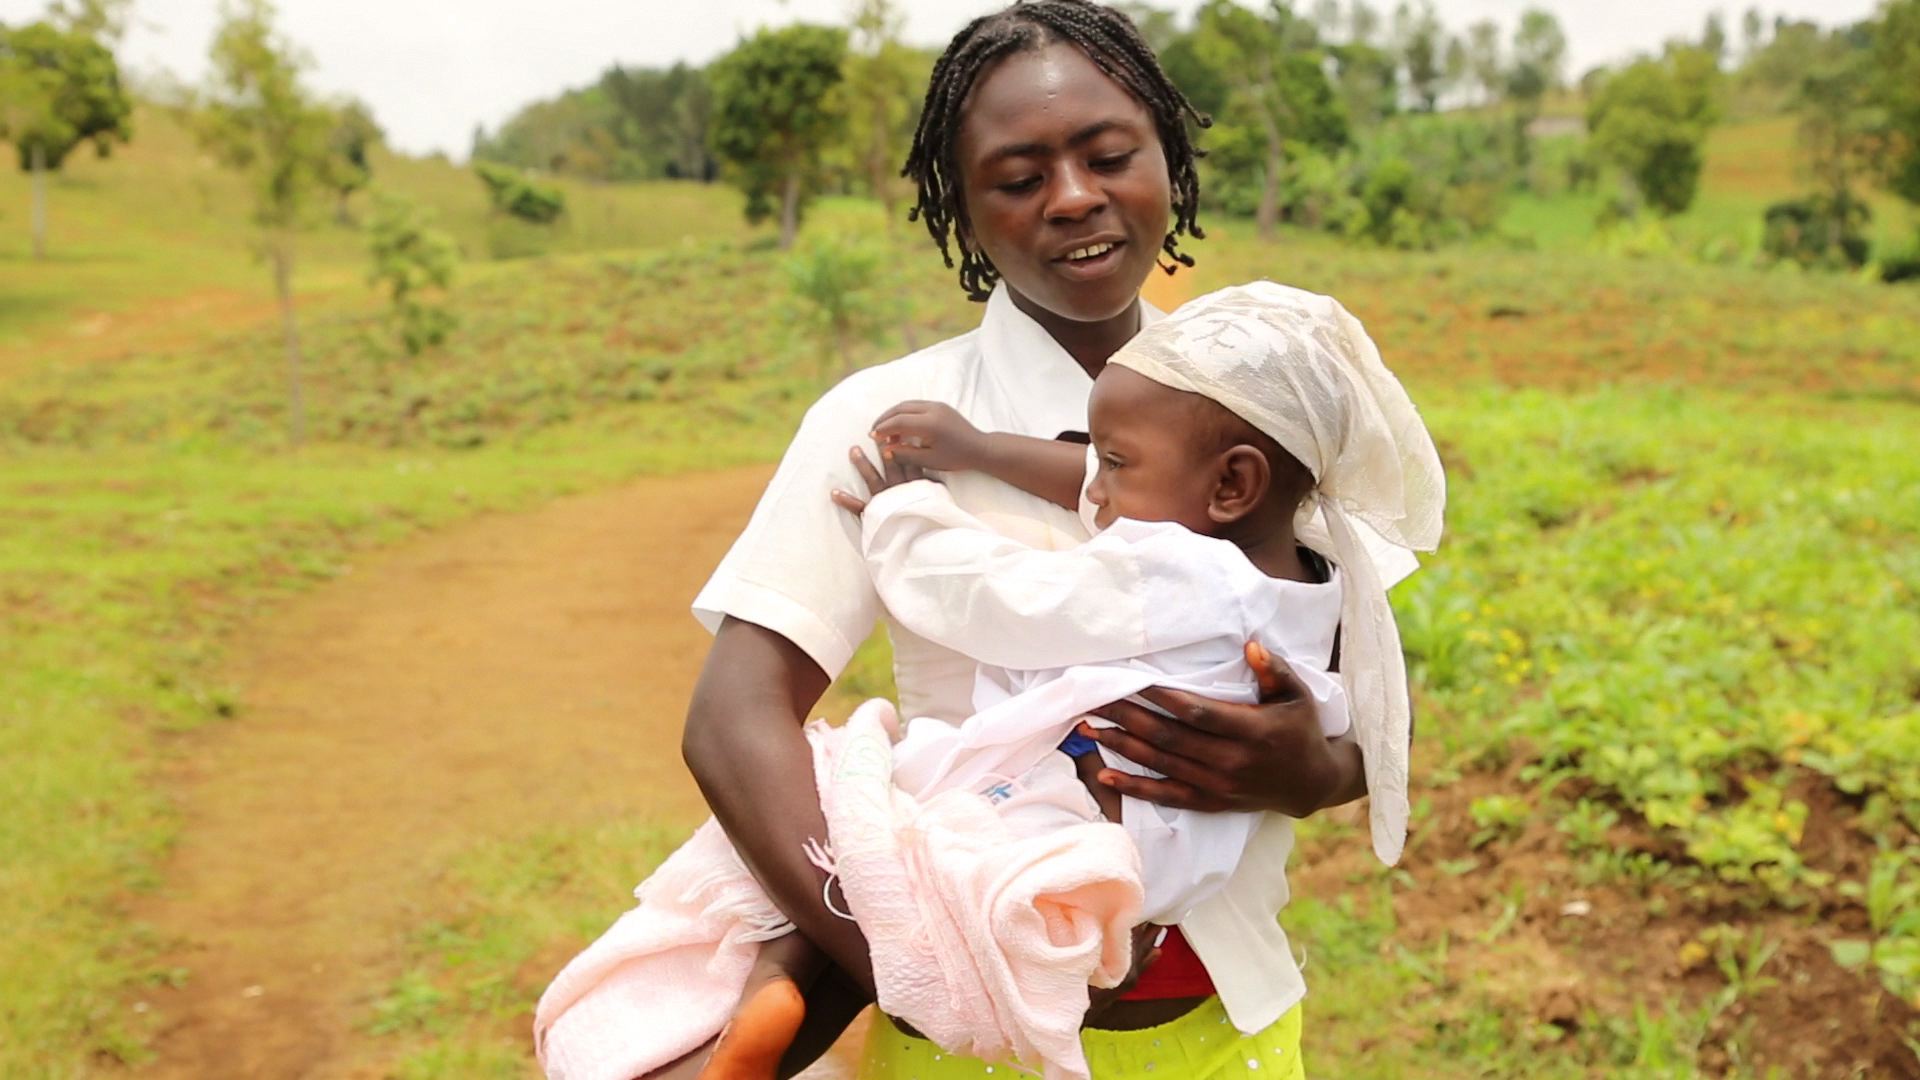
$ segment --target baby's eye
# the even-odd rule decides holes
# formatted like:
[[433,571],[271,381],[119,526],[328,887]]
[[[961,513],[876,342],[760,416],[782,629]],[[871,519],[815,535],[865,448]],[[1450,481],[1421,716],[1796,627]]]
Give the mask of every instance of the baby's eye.
[[1118,459],[1110,455],[1102,455],[1100,462],[1102,467],[1110,470],[1119,468],[1121,463]]

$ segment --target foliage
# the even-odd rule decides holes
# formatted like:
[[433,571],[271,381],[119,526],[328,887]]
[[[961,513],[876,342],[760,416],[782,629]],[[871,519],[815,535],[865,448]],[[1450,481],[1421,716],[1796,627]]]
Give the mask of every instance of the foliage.
[[225,9],[211,50],[209,84],[200,112],[198,133],[204,145],[228,166],[246,175],[252,188],[254,220],[264,230],[282,315],[290,439],[297,445],[305,438],[305,416],[292,282],[293,231],[313,190],[321,184],[330,160],[328,137],[333,121],[328,111],[316,104],[300,82],[301,58],[273,29],[274,8],[269,0],[237,0]]
[[267,229],[286,230],[297,224],[307,200],[325,171],[333,117],[314,101],[299,79],[304,60],[273,29],[274,6],[267,0],[237,0],[228,7],[212,48],[210,83],[200,103],[196,132],[203,144],[225,164],[248,176],[253,192],[254,220]]
[[877,341],[886,326],[892,305],[880,288],[886,252],[848,237],[813,239],[797,249],[785,261],[787,279],[803,322],[810,326],[818,339],[822,372],[836,368],[841,375],[852,370],[855,345]]
[[370,228],[370,250],[374,266],[369,280],[386,291],[392,306],[391,316],[404,350],[411,356],[444,341],[455,323],[446,301],[457,259],[457,248],[449,236],[430,226],[420,207],[398,196],[382,195]]
[[490,202],[495,211],[517,220],[537,225],[550,225],[559,219],[566,209],[565,196],[558,187],[538,181],[517,170],[484,161],[474,162],[473,170],[487,191]]
[[869,194],[880,201],[890,226],[895,220],[894,208],[900,193],[899,163],[918,123],[920,107],[931,66],[925,55],[901,41],[902,17],[891,0],[862,0],[853,15],[853,40],[843,63],[844,78],[839,90],[848,118],[848,140]]
[[525,106],[491,135],[476,131],[472,159],[599,180],[712,179],[718,169],[707,147],[711,98],[706,74],[699,68],[679,62],[668,69],[609,67],[594,84]]
[[93,35],[78,29],[64,29],[45,21],[14,28],[0,27],[0,138],[14,145],[22,171],[38,168],[58,170],[75,147],[90,141],[101,156],[107,156],[114,142],[131,138],[132,101],[123,88],[112,52]]
[[1719,115],[1715,96],[1720,78],[1711,56],[1693,48],[1675,48],[1659,59],[1643,59],[1606,78],[1588,106],[1587,120],[1595,154],[1622,171],[1636,193],[1659,212],[1670,215],[1688,208],[1697,190],[1707,132]]
[[1883,8],[1873,37],[1874,92],[1897,139],[1886,166],[1889,188],[1910,203],[1920,204],[1920,0],[1891,0]]
[[1522,13],[1513,38],[1510,66],[1507,70],[1505,92],[1520,108],[1522,115],[1530,117],[1538,113],[1541,101],[1547,93],[1559,87],[1563,81],[1567,43],[1564,31],[1551,13],[1539,8],[1530,8]]
[[1834,195],[1823,192],[1774,204],[1766,209],[1762,250],[1767,258],[1777,261],[1790,261],[1807,268],[1854,269],[1866,264],[1870,248],[1864,232],[1871,216],[1868,205],[1846,193]]
[[715,62],[709,72],[714,98],[710,143],[717,157],[728,166],[732,179],[747,196],[746,213],[751,222],[773,214],[771,200],[778,197],[782,249],[790,248],[798,226],[802,195],[819,170],[821,150],[841,128],[845,118],[835,109],[834,90],[841,82],[847,35],[838,28],[799,24],[777,29],[762,29]]
[[1222,130],[1215,137],[1223,152],[1208,170],[1232,186],[1259,189],[1255,213],[1262,237],[1270,237],[1282,214],[1279,197],[1289,158],[1304,147],[1332,150],[1348,142],[1347,124],[1315,46],[1315,29],[1282,4],[1258,14],[1229,0],[1210,0],[1198,10],[1192,34],[1192,58],[1216,73],[1227,91],[1215,120]]
[[347,199],[355,192],[364,188],[372,179],[371,152],[382,143],[384,135],[368,108],[358,101],[349,101],[335,110],[332,127],[328,137],[328,155],[321,169],[321,182],[336,194],[339,200],[338,218],[344,223],[347,219]]
[[1417,100],[1421,111],[1435,112],[1444,74],[1442,66],[1445,34],[1430,0],[1420,0],[1417,7],[1404,0],[1394,12],[1392,35],[1406,76],[1407,86]]

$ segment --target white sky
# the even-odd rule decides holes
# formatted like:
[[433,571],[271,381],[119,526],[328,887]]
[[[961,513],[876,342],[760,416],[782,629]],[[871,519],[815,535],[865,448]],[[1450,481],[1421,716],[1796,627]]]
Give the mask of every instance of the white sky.
[[[439,150],[463,158],[476,123],[492,129],[523,104],[593,80],[608,65],[655,66],[683,60],[704,64],[753,28],[796,21],[844,21],[851,0],[394,0],[279,0],[282,30],[313,58],[312,85],[329,94],[352,94],[368,102],[395,147],[412,152]],[[1657,46],[1671,36],[1697,36],[1709,11],[1724,10],[1733,43],[1739,43],[1739,0],[1434,0],[1444,25],[1457,32],[1473,21],[1491,17],[1510,30],[1522,9],[1537,5],[1555,12],[1570,38],[1570,74]],[[219,7],[217,0],[133,0],[134,24],[120,52],[123,64],[140,74],[165,70],[192,83],[199,81]],[[907,38],[921,44],[941,44],[969,18],[1002,5],[1002,0],[898,0],[907,17]],[[1764,12],[1837,24],[1865,18],[1877,5],[1875,0],[1773,0],[1759,5]],[[28,21],[43,13],[46,0],[0,0],[0,22]],[[1158,2],[1188,15],[1200,0]],[[1383,15],[1393,7],[1391,0],[1373,0]],[[1311,0],[1298,0],[1296,10],[1311,11]]]

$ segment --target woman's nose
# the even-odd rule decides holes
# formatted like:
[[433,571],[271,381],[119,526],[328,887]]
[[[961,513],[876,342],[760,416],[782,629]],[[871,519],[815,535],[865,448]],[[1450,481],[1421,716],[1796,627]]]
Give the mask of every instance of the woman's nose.
[[1045,212],[1049,220],[1064,221],[1078,221],[1106,205],[1108,200],[1095,175],[1089,170],[1077,164],[1069,163],[1059,169],[1054,182],[1049,188]]

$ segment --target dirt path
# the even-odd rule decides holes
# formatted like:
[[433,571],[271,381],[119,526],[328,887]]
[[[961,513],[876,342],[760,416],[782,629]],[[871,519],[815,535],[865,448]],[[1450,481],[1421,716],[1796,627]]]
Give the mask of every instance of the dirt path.
[[692,823],[703,809],[676,753],[681,712],[707,641],[686,606],[743,522],[769,474],[762,468],[706,475],[646,480],[612,492],[571,498],[529,515],[489,517],[380,555],[276,613],[235,650],[245,712],[238,722],[194,736],[173,779],[183,816],[180,844],[164,868],[164,888],[140,915],[177,948],[173,960],[192,974],[183,987],[153,996],[164,1025],[149,1076],[280,1078],[378,1075],[379,1046],[353,1026],[398,971],[405,933],[431,920],[435,905],[426,873],[475,839],[639,814]]

